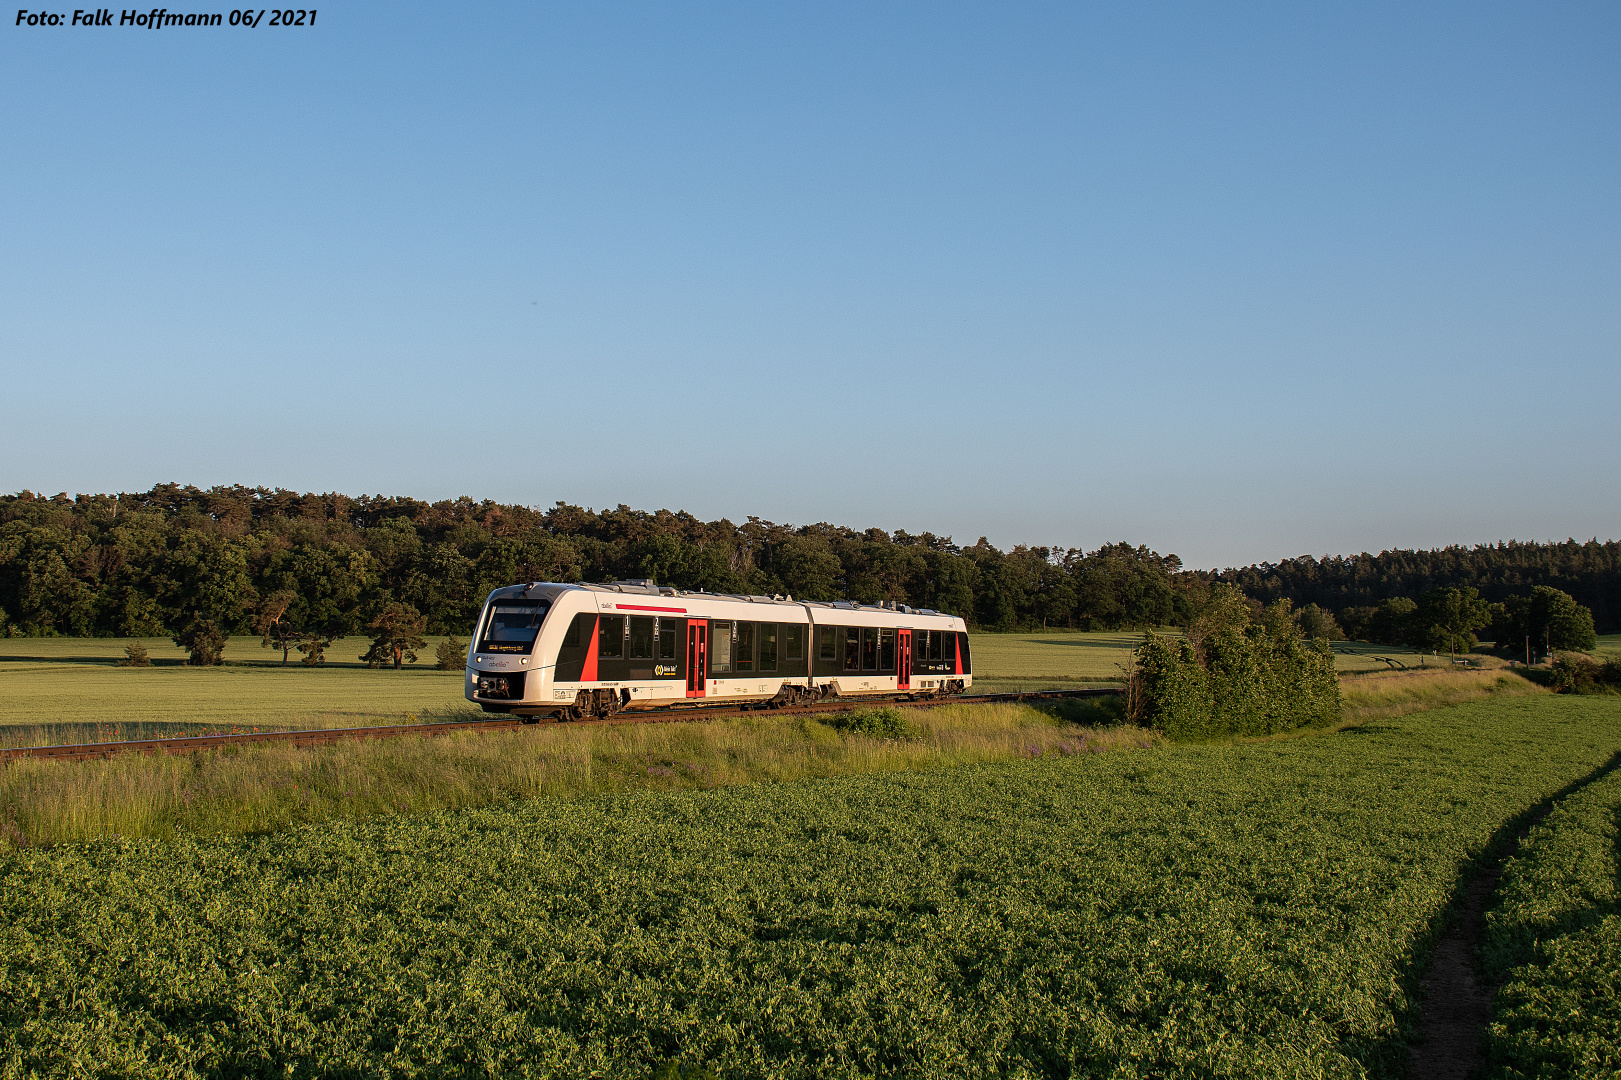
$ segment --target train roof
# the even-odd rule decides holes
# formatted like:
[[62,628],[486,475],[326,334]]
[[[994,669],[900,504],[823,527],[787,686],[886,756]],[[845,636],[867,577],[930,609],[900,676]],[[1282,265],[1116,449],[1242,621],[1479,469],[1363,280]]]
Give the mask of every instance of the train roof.
[[914,615],[952,617],[948,613],[891,602],[870,605],[851,601],[816,601],[796,600],[790,595],[766,595],[713,593],[702,590],[685,590],[667,586],[658,586],[652,579],[635,579],[601,583],[572,583],[532,582],[505,587],[492,593],[492,597],[501,594],[503,599],[534,595],[554,596],[564,591],[579,591],[727,601],[772,605],[787,605],[825,610],[842,610],[873,613],[885,611]]

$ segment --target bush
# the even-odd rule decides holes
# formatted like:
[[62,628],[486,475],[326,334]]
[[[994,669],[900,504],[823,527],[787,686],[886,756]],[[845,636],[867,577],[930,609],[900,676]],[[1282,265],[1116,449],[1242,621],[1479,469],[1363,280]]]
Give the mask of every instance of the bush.
[[325,649],[332,644],[332,638],[319,635],[312,635],[305,638],[296,646],[299,651],[304,654],[300,662],[307,666],[316,666],[325,664]]
[[222,653],[227,641],[225,632],[215,620],[207,618],[193,618],[183,630],[173,635],[172,639],[177,646],[190,652],[187,663],[194,666],[213,666],[222,663]]
[[1558,693],[1595,694],[1611,694],[1621,692],[1621,658],[1612,658],[1600,663],[1589,657],[1577,654],[1564,654],[1556,657],[1551,667],[1551,684]]
[[1241,629],[1226,629],[1210,634],[1197,646],[1188,640],[1174,644],[1149,632],[1136,654],[1138,665],[1128,692],[1129,718],[1180,740],[1237,735],[1264,735],[1338,722],[1341,714],[1340,687],[1326,639],[1309,645],[1295,636],[1270,634],[1263,626],[1254,625]]
[[438,670],[463,670],[466,666],[467,646],[452,636],[439,645],[436,650],[437,666]]
[[132,642],[126,645],[126,659],[118,662],[118,666],[151,666],[151,662],[146,648],[142,642]]
[[917,732],[899,709],[887,706],[873,709],[859,709],[835,714],[825,722],[844,734],[858,734],[877,739],[898,740],[909,740],[917,737]]

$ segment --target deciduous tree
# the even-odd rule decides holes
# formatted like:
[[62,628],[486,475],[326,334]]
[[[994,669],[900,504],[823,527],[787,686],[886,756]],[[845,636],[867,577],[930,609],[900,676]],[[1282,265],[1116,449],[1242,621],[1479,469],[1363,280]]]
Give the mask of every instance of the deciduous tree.
[[367,625],[372,633],[371,648],[359,658],[373,668],[392,661],[392,666],[398,671],[404,659],[412,663],[418,662],[416,650],[425,647],[423,635],[427,619],[411,605],[389,601]]

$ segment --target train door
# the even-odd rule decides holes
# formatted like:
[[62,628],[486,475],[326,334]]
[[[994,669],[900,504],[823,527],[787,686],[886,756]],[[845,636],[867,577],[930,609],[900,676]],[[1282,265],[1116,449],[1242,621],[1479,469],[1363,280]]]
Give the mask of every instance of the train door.
[[701,619],[694,619],[687,622],[687,678],[686,697],[706,697],[705,691],[708,665],[707,633],[708,622]]
[[903,628],[898,630],[898,658],[897,663],[898,689],[909,689],[912,663],[912,634],[910,629]]

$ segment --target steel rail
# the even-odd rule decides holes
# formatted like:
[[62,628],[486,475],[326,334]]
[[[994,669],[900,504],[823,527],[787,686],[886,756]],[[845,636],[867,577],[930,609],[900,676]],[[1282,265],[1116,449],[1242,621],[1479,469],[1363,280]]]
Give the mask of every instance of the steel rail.
[[764,702],[734,706],[668,706],[624,711],[610,716],[568,721],[514,718],[350,728],[288,730],[62,745],[0,748],[0,762],[27,758],[63,761],[100,760],[124,753],[188,754],[240,745],[278,743],[304,748],[332,745],[344,741],[416,736],[427,737],[458,732],[482,733],[535,726],[565,724],[570,726],[684,722],[752,716],[763,713],[777,716],[835,714],[875,704],[903,704],[914,709],[966,704],[1010,703],[1119,695],[1124,691],[1114,687],[941,697],[909,700],[903,695],[879,695],[857,699],[844,698],[805,704],[773,707]]

